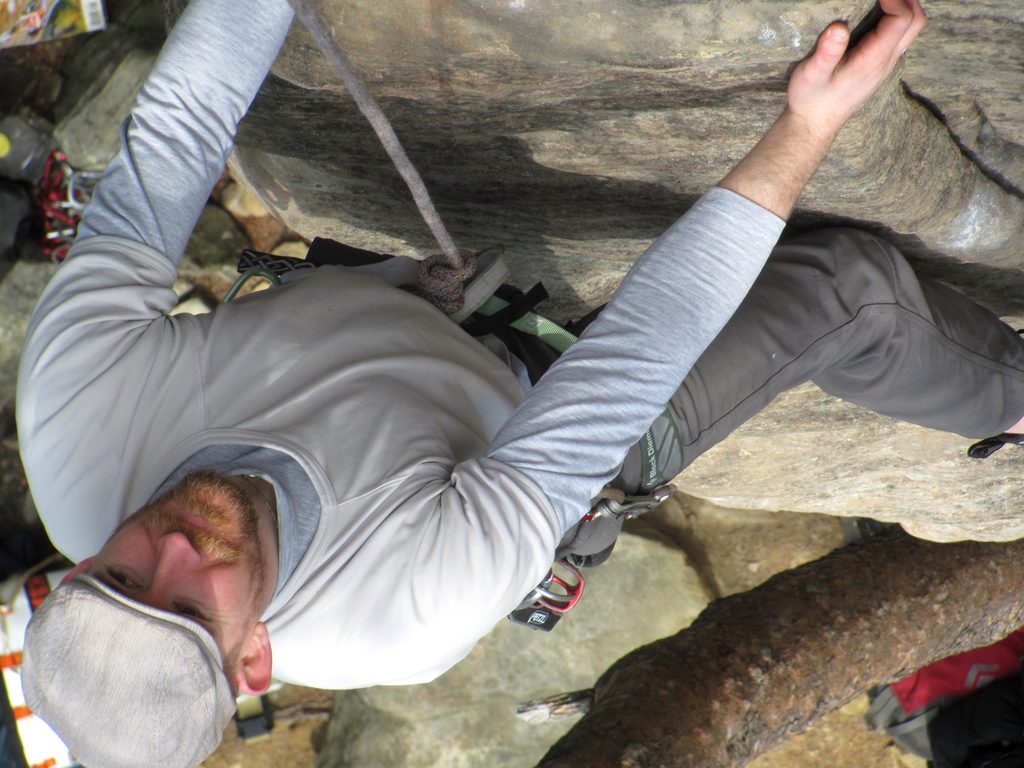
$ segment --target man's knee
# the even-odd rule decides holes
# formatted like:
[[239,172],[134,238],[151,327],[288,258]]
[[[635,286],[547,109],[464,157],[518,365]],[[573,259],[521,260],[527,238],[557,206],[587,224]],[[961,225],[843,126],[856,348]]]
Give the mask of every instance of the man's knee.
[[834,305],[835,309],[852,316],[862,307],[869,304],[909,303],[915,306],[923,302],[917,277],[898,249],[893,245],[875,234],[855,228],[839,227],[812,230],[780,242],[768,263],[783,272],[790,273],[812,296],[805,297],[824,305]]

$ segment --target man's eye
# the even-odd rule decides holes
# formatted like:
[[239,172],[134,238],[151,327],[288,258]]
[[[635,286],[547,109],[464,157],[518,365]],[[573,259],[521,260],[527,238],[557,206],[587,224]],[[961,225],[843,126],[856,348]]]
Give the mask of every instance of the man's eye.
[[191,618],[200,619],[204,618],[201,613],[194,608],[190,606],[182,604],[178,604],[174,606],[177,613]]
[[108,571],[109,578],[117,584],[123,587],[131,589],[132,588],[136,588],[137,586],[132,580],[122,573],[117,571]]

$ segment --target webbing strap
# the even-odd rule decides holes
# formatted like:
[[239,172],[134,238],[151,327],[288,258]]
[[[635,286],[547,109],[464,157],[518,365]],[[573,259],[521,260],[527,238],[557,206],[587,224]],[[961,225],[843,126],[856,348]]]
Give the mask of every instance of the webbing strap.
[[[510,327],[520,331],[539,338],[560,353],[565,351],[570,345],[576,341],[577,337],[549,319],[533,312],[526,312],[523,316],[509,323]],[[476,311],[488,317],[509,306],[508,302],[492,294]]]

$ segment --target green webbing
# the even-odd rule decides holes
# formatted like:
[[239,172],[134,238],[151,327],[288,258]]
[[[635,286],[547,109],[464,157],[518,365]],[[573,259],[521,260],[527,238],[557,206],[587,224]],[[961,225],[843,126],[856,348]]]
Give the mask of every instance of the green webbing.
[[261,268],[252,268],[247,270],[239,276],[231,287],[221,303],[229,303],[234,300],[241,289],[248,280],[253,277],[263,277],[269,280],[275,286],[283,284],[281,280],[276,274],[269,270]]
[[[528,312],[508,325],[520,331],[539,338],[558,352],[564,352],[570,345],[576,341],[577,337],[547,318],[532,312]],[[487,316],[493,315],[510,304],[492,294],[476,311]]]

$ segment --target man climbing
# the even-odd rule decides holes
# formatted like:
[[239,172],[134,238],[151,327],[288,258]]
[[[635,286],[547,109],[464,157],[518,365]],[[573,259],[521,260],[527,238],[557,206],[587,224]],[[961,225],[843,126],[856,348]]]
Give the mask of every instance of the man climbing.
[[328,689],[428,681],[457,662],[543,578],[558,545],[609,481],[633,491],[637,438],[656,423],[661,477],[670,477],[778,392],[808,376],[840,395],[902,418],[978,436],[1002,431],[1024,415],[1024,352],[1013,334],[988,313],[941,289],[918,282],[891,245],[852,230],[813,234],[776,249],[762,272],[796,200],[845,121],[884,80],[925,23],[918,0],[881,0],[882,20],[852,51],[846,25],[832,23],[791,77],[785,110],[758,145],[640,258],[601,315],[530,391],[497,356],[423,301],[371,277],[340,268],[319,268],[308,278],[220,307],[209,316],[170,316],[176,269],[192,227],[224,165],[235,130],[284,41],[292,15],[284,0],[251,3],[243,25],[228,0],[193,0],[170,37],[123,130],[123,146],[99,184],[68,258],[40,300],[29,330],[19,380],[18,424],[24,462],[41,517],[55,545],[78,565],[36,613],[27,632],[23,682],[28,701],[88,766],[193,765],[217,746],[239,690],[259,694],[272,678]]

